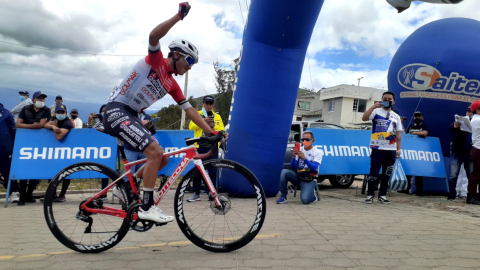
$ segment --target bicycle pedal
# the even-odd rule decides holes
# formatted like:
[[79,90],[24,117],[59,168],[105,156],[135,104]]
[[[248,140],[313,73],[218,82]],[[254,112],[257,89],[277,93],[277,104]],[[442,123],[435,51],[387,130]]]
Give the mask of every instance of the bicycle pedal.
[[155,223],[156,227],[163,226],[167,224],[168,223]]

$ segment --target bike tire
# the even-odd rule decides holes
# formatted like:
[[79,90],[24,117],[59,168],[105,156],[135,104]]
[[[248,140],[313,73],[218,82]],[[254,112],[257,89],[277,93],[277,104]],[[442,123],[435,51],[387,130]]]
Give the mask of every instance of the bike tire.
[[[71,217],[71,213],[74,213],[75,204],[80,213],[79,207],[82,200],[88,199],[101,190],[89,191],[84,194],[81,190],[79,194],[73,195],[67,194],[69,198],[78,198],[78,199],[69,200],[70,205],[65,205],[65,201],[62,204],[53,202],[57,192],[57,187],[70,175],[77,173],[89,173],[90,171],[102,174],[110,179],[115,180],[120,177],[115,171],[108,167],[98,163],[92,162],[81,162],[68,166],[61,171],[53,178],[48,187],[45,195],[44,206],[44,213],[46,222],[53,235],[65,246],[75,251],[83,253],[97,253],[102,252],[111,248],[118,244],[125,236],[128,232],[130,226],[127,218],[123,219],[123,223],[118,217],[115,221],[116,224],[120,224],[116,233],[112,232],[107,233],[106,240],[100,238],[100,232],[96,232],[94,226],[94,232],[97,236],[98,240],[91,236],[90,237],[91,242],[87,245],[82,243],[83,235],[80,241],[72,239],[78,224],[80,224],[78,232],[82,229],[82,222],[78,223],[78,218],[75,216]],[[71,236],[59,227],[56,218],[61,222],[72,217],[65,224],[71,221],[74,223],[76,218],[77,222],[72,232]],[[124,182],[121,180],[117,182],[117,187],[119,187],[124,197],[126,196],[124,186]],[[102,218],[106,219],[106,215],[98,214],[93,214],[96,222]],[[126,210],[126,203],[122,203],[119,207]],[[103,224],[103,227],[113,227],[112,221],[106,226]],[[98,241],[98,243],[94,243],[91,241]],[[60,209],[61,206],[66,209]],[[65,214],[66,210],[69,213]],[[77,179],[71,179],[75,180],[81,181]]]
[[[229,172],[238,174],[244,178],[239,180],[246,185],[251,185],[251,189],[255,192],[253,194],[237,197],[233,194],[226,195],[222,191],[217,195],[227,199],[230,204],[230,209],[223,214],[215,214],[214,202],[208,201],[209,205],[198,206],[201,201],[191,202],[187,202],[185,191],[186,187],[197,177],[203,178],[200,172],[196,167],[187,172],[179,184],[176,191],[174,203],[175,214],[178,225],[185,236],[193,243],[199,247],[212,252],[230,252],[243,247],[253,240],[260,230],[265,219],[266,213],[266,198],[262,186],[254,174],[244,166],[236,162],[223,159],[221,160],[208,160],[203,163],[206,170],[217,169],[222,169],[222,177],[228,177]],[[222,229],[216,232],[214,227],[219,224],[216,220],[218,216],[225,216],[217,219],[223,222],[223,237],[220,236]],[[187,208],[191,208],[192,215],[187,214]],[[237,237],[237,232],[233,233],[232,228],[236,231],[242,229]],[[209,223],[208,217],[213,215],[212,219]],[[234,218],[238,218],[238,222],[232,222]],[[236,210],[237,204],[241,210]],[[209,231],[213,224],[211,235]],[[215,179],[212,180],[215,186]],[[206,235],[208,229],[208,238]],[[205,231],[202,236],[203,229]],[[225,197],[231,195],[231,197]]]

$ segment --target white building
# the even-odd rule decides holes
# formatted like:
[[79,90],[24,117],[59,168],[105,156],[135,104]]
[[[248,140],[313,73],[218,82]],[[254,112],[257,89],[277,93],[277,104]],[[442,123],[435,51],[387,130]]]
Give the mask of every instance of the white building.
[[380,101],[383,93],[388,90],[373,88],[342,84],[320,90],[320,101],[323,101],[322,116],[323,122],[336,124],[351,128],[358,128],[362,126],[371,126],[370,120],[365,122],[361,119],[364,112],[373,105],[376,101]]
[[318,121],[322,119],[322,110],[323,104],[320,98],[320,92],[311,92],[313,93],[308,93],[304,95],[297,97],[295,110],[294,112],[293,121]]

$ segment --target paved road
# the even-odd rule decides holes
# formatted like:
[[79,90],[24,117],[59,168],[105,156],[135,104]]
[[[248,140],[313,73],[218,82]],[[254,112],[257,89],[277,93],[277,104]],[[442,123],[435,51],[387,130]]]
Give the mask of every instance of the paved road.
[[[376,202],[372,205],[364,205],[362,197],[349,196],[332,190],[321,191],[322,201],[309,205],[302,205],[298,196],[288,195],[289,202],[284,205],[275,205],[275,198],[268,198],[267,218],[259,236],[247,246],[235,252],[224,254],[207,252],[191,244],[179,230],[175,222],[143,233],[130,232],[116,248],[100,254],[82,254],[72,252],[57,241],[50,233],[43,218],[43,211],[40,203],[19,207],[14,204],[5,209],[0,203],[0,269],[190,269],[359,269],[480,269],[478,246],[480,239],[480,219],[459,213],[442,211],[396,203],[381,205]],[[173,204],[162,206],[165,212],[173,214]],[[169,192],[164,202],[173,202],[173,192]]]

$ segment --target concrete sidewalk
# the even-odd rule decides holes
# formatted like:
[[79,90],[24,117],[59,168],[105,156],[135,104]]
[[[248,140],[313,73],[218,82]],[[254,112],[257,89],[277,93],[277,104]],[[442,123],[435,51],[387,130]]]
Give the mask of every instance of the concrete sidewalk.
[[[333,190],[321,190],[321,201],[310,205],[302,205],[298,196],[289,195],[287,204],[277,205],[274,198],[268,198],[267,219],[258,237],[242,249],[226,254],[205,251],[190,243],[179,230],[175,221],[166,226],[155,228],[145,233],[131,232],[114,248],[101,254],[82,254],[71,251],[58,242],[50,232],[45,223],[42,204],[38,202],[20,207],[13,203],[6,209],[0,204],[0,227],[2,231],[0,238],[0,269],[191,269],[389,269],[480,269],[478,246],[480,239],[480,219],[459,213],[442,211],[396,203],[393,196],[391,205],[383,205],[376,202],[371,205],[363,204],[364,197],[346,196]],[[169,192],[161,207],[166,213],[173,214],[173,192]]]

